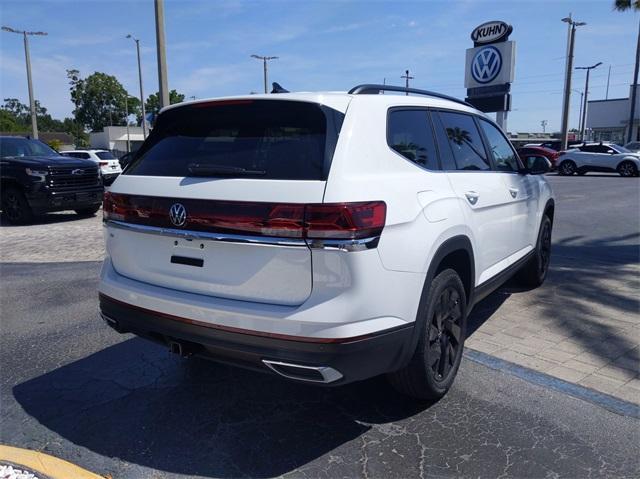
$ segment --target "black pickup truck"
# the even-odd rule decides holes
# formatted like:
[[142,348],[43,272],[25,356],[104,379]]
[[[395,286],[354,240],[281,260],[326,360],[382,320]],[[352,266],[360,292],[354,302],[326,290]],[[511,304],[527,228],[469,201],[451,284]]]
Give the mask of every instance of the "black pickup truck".
[[102,201],[103,187],[97,164],[91,161],[62,156],[45,144],[37,140],[21,137],[0,136],[0,174],[1,208],[5,219],[14,224],[26,224],[32,221],[34,215],[55,211],[74,210],[81,215],[94,215],[99,209]]

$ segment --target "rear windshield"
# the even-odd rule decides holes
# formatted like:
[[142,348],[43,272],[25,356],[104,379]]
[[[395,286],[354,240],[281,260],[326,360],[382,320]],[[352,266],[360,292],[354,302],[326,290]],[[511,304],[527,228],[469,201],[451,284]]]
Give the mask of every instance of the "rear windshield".
[[96,152],[97,157],[100,159],[105,160],[109,160],[116,159],[112,153],[108,151],[103,151],[101,152]]
[[189,105],[169,110],[160,115],[153,131],[125,172],[129,175],[160,176],[248,177],[261,179],[326,180],[344,114],[325,106],[306,102],[275,100],[247,100],[222,101]]

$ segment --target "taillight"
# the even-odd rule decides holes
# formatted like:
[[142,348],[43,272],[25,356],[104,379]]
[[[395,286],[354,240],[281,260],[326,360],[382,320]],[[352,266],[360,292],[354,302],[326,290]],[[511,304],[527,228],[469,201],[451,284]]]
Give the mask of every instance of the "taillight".
[[109,162],[107,161],[101,161],[98,163],[100,167],[107,166],[108,166]]
[[[119,194],[106,192],[103,201],[103,214],[105,220],[113,220],[166,228],[176,228],[206,232],[309,239],[359,239],[377,236],[382,232],[386,217],[386,205],[383,201],[325,204],[273,203],[206,200],[178,199]],[[177,202],[186,208],[186,223],[179,225],[172,223],[169,211]]]
[[380,235],[385,224],[386,214],[386,204],[381,201],[369,202],[334,204],[317,204],[307,205],[305,211],[305,237],[312,239],[359,239]]

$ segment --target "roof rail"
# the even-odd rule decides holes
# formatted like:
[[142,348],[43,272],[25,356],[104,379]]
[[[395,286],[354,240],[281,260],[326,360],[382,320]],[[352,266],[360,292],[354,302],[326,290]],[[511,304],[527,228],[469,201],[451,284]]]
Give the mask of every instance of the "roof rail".
[[356,95],[361,94],[378,94],[382,91],[389,91],[410,93],[438,98],[447,100],[468,106],[474,108],[471,104],[457,98],[447,95],[431,91],[390,85],[370,84],[362,84],[354,87],[347,93]]

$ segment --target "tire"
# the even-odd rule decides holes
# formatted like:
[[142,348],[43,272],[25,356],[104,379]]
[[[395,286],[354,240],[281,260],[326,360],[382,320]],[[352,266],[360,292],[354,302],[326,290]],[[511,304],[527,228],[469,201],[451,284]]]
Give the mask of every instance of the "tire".
[[548,273],[551,256],[551,242],[552,224],[550,218],[544,214],[540,227],[534,255],[516,274],[516,279],[521,285],[534,288],[541,286],[544,282]]
[[574,174],[577,170],[576,164],[571,160],[564,160],[559,166],[558,171],[560,175],[566,176],[570,176]]
[[96,214],[99,210],[101,205],[99,204],[91,207],[76,209],[75,211],[78,215],[85,216],[92,216]]
[[11,224],[28,224],[32,222],[34,215],[23,193],[19,188],[13,187],[9,187],[3,190],[1,200],[3,215]]
[[394,388],[403,394],[419,399],[436,400],[444,396],[453,383],[461,361],[466,334],[467,306],[465,289],[457,273],[451,269],[446,269],[437,275],[430,286],[426,304],[420,306],[418,321],[422,329],[414,355],[407,366],[386,376]]
[[625,177],[633,177],[638,176],[638,169],[634,163],[630,161],[623,161],[618,165],[617,170],[620,176]]

